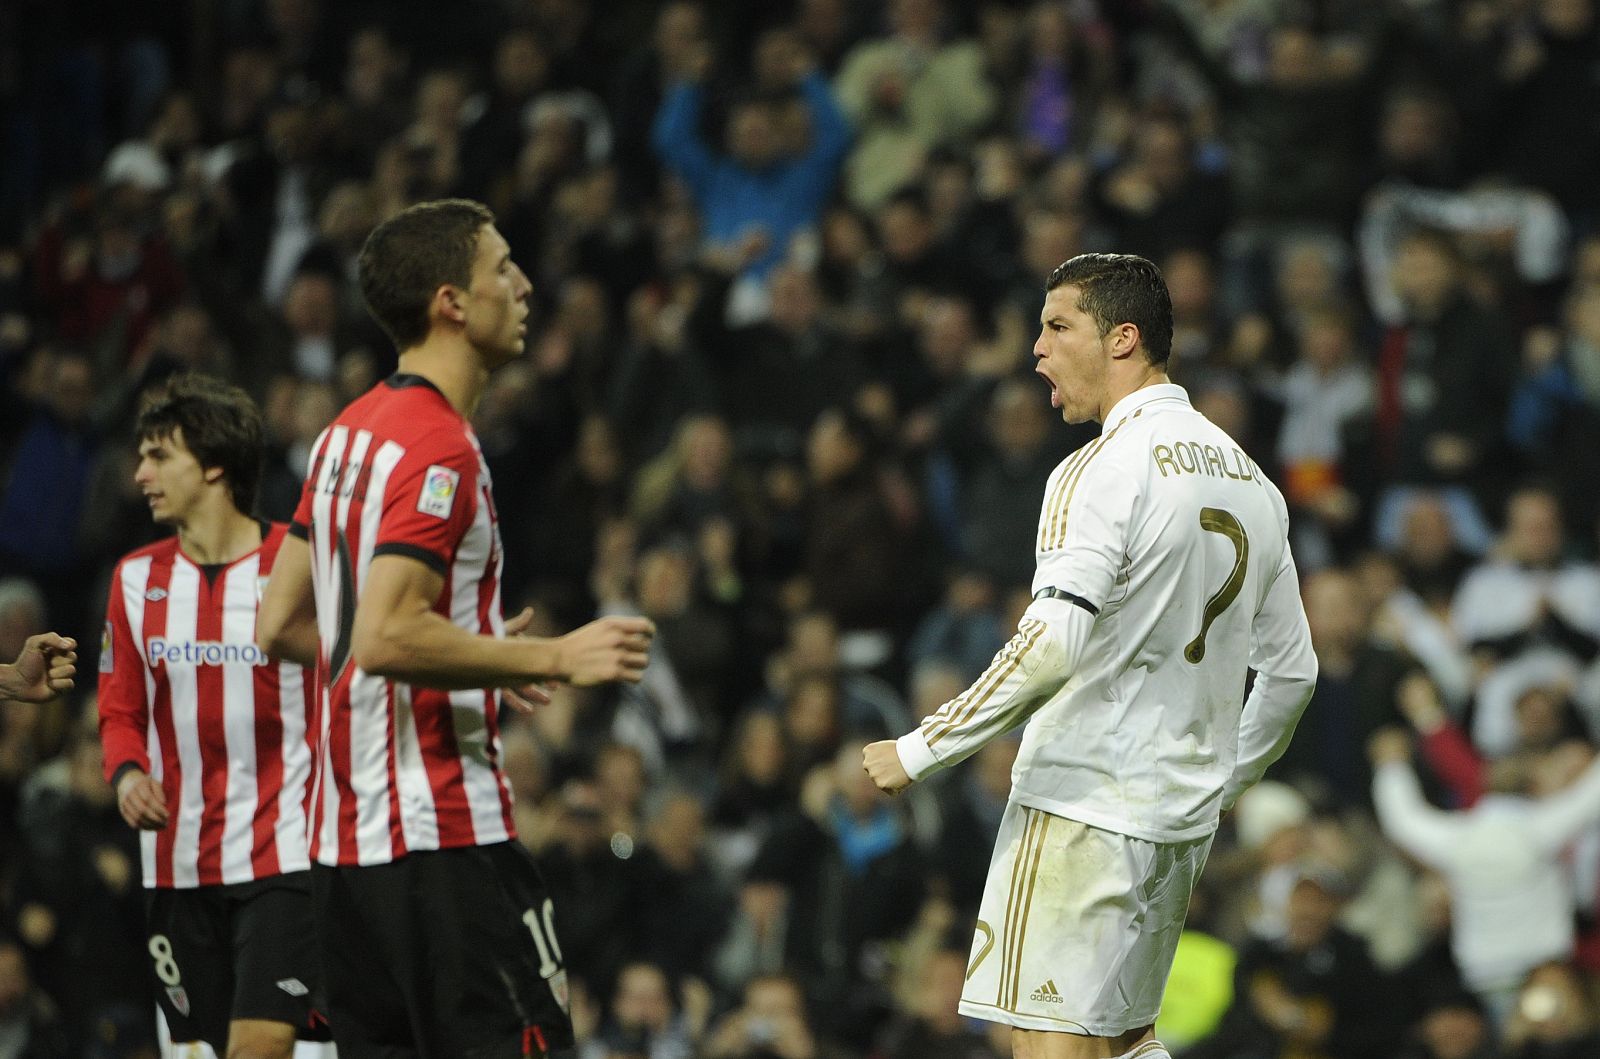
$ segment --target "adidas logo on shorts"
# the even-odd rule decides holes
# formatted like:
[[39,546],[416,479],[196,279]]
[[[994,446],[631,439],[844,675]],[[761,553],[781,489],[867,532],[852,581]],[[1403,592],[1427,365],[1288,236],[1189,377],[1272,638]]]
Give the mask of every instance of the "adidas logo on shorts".
[[1030,999],[1036,1002],[1040,1002],[1056,1004],[1062,1004],[1064,1000],[1052,980],[1048,980],[1030,995]]
[[303,997],[309,993],[309,989],[297,978],[287,978],[274,983],[283,991],[293,997]]

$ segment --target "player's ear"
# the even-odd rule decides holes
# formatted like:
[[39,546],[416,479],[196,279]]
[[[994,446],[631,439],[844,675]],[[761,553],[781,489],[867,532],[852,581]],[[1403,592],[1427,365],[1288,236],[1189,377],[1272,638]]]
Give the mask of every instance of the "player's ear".
[[214,484],[222,479],[224,472],[221,467],[203,468],[203,480],[208,484]]
[[1121,360],[1129,358],[1139,346],[1141,338],[1138,326],[1130,322],[1123,322],[1113,327],[1109,335],[1111,342],[1111,353],[1114,360]]
[[436,289],[433,302],[433,309],[438,317],[459,324],[464,323],[465,313],[465,290],[453,284],[445,284]]

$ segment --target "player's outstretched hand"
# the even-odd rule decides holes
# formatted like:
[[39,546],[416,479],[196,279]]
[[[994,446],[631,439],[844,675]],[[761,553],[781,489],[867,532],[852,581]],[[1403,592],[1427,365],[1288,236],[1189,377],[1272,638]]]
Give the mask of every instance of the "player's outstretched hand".
[[615,681],[638,683],[649,661],[648,651],[656,628],[650,620],[642,617],[608,617],[599,619],[571,632],[560,638],[566,680],[576,686],[586,686]]
[[911,785],[912,781],[901,762],[895,740],[882,740],[865,745],[863,752],[863,761],[865,770],[879,790],[892,795],[897,794]]
[[43,703],[73,688],[76,669],[76,641],[52,632],[29,637],[11,669],[0,682],[0,692],[4,697],[20,701]]
[[160,830],[167,825],[169,817],[164,790],[160,783],[143,771],[133,769],[123,775],[116,791],[118,808],[124,820],[132,827],[139,830]]

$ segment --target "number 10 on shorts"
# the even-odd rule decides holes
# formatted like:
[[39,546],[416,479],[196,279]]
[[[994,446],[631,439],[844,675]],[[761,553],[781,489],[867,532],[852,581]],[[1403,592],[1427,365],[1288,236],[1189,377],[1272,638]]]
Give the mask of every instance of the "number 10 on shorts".
[[538,953],[540,962],[538,973],[549,985],[553,995],[563,1011],[569,1010],[567,976],[561,965],[563,959],[561,949],[555,933],[553,919],[553,901],[547,898],[540,909],[527,909],[521,918],[529,930]]
[[548,980],[558,969],[563,959],[559,944],[556,938],[553,923],[553,902],[547,898],[543,903],[542,912],[531,908],[525,911],[522,918],[531,933],[540,958],[539,975]]

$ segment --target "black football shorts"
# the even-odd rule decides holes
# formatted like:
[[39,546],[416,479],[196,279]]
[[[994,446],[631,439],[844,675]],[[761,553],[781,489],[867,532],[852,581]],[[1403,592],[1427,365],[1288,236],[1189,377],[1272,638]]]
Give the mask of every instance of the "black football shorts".
[[554,928],[553,906],[530,854],[516,840],[491,845],[413,852],[387,864],[356,867],[312,866],[316,927],[328,988],[328,1013],[340,1059],[522,1059],[572,1047],[565,965]]
[[230,1021],[245,1018],[293,1024],[302,1039],[327,1039],[320,1013],[319,966],[313,934],[309,872],[297,872],[243,883],[192,888],[156,888],[145,891],[148,965],[158,1000],[174,1042],[205,1041],[220,1055],[225,1055]]

